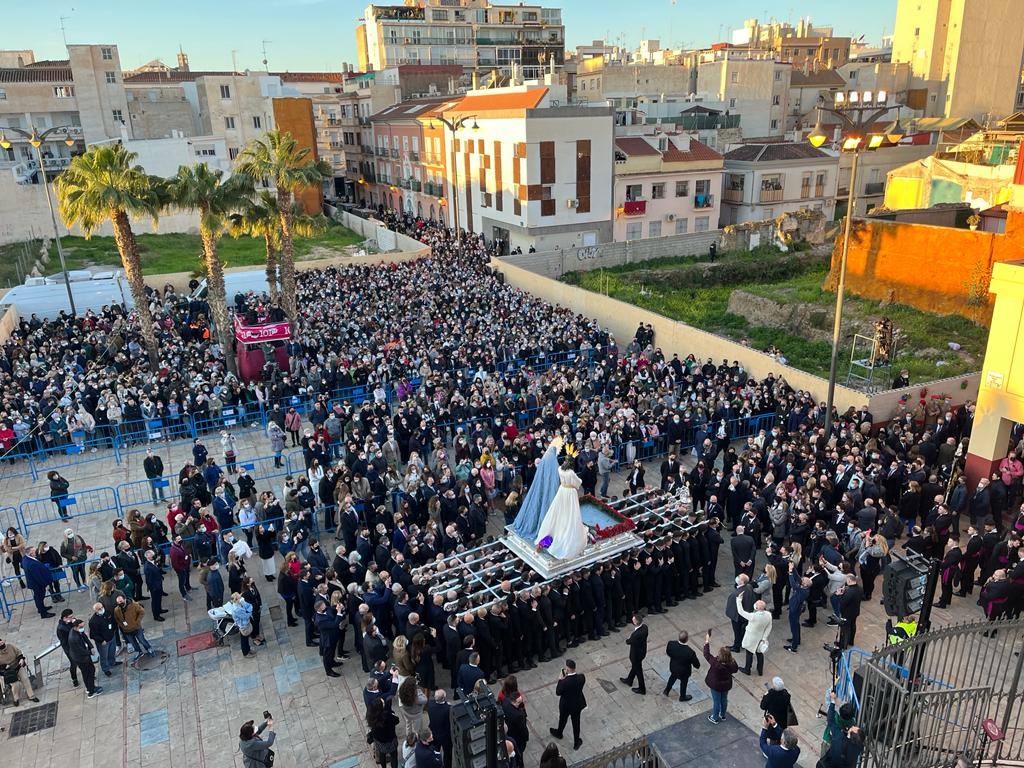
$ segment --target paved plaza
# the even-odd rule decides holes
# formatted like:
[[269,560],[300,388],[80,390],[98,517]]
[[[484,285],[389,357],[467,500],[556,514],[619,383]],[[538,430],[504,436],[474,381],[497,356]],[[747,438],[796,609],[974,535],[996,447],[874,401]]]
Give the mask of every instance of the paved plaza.
[[[277,766],[372,766],[365,739],[361,690],[366,680],[355,655],[340,668],[343,677],[326,679],[316,648],[306,648],[301,627],[288,629],[274,584],[258,580],[264,600],[266,643],[252,660],[243,658],[236,637],[224,647],[179,654],[178,642],[211,629],[201,592],[188,604],[178,598],[172,575],[165,581],[167,620],[162,625],[145,616],[146,637],[169,654],[163,663],[143,672],[122,665],[112,678],[98,677],[104,694],[86,701],[84,688],[73,688],[62,652],[51,653],[42,664],[46,683],[39,694],[43,703],[59,703],[55,727],[23,736],[0,735],[4,765],[97,768],[162,765],[209,767],[242,766],[236,737],[241,723],[270,709],[275,719]],[[763,677],[737,675],[728,708],[735,722],[709,736],[711,725],[703,717],[711,706],[703,681],[706,664],[690,680],[690,703],[660,695],[667,673],[666,642],[687,629],[695,648],[709,627],[715,629],[715,645],[731,639],[731,627],[724,614],[727,586],[696,601],[685,601],[665,614],[649,617],[650,649],[645,666],[649,694],[639,697],[618,680],[628,669],[624,631],[568,651],[587,678],[588,708],[582,716],[584,745],[572,753],[570,737],[560,743],[571,764],[643,735],[659,732],[656,741],[671,765],[752,766],[762,764],[756,742],[764,683],[779,674],[793,694],[804,765],[814,765],[824,721],[815,717],[830,681],[828,655],[820,646],[834,638],[834,630],[823,623],[806,632],[798,656],[781,649],[789,631],[785,618],[774,624]],[[561,663],[558,658],[517,675],[527,702],[531,737],[525,764],[535,765],[558,715],[554,689]],[[60,470],[71,481],[71,492],[143,479],[142,452],[124,455],[118,465],[112,455]],[[9,626],[0,622],[0,635],[32,655],[54,643],[54,619],[40,620],[31,603],[17,606]],[[0,507],[48,496],[44,475],[37,480],[0,476]],[[76,517],[70,525],[99,551],[111,547],[111,513]],[[876,597],[872,605],[865,605],[858,626],[857,646],[868,650],[882,641],[885,617]],[[167,474],[176,473],[190,453],[190,443],[158,444]],[[270,453],[262,431],[239,434],[239,460]],[[958,599],[950,611],[935,611],[937,624],[980,617],[978,608]],[[27,540],[58,542],[67,524],[56,522],[31,527]],[[86,619],[90,613],[88,592],[77,592],[56,608],[70,606]],[[719,561],[718,580],[725,586],[733,581],[727,540]],[[0,723],[6,729],[13,713],[27,709],[24,701],[19,709],[5,708]],[[624,473],[613,476],[612,493],[622,492]],[[258,490],[283,483],[283,477],[257,483]],[[207,439],[211,455],[219,458],[219,440]],[[495,513],[490,526],[497,533],[502,520]],[[657,463],[648,468],[647,478],[658,478]]]

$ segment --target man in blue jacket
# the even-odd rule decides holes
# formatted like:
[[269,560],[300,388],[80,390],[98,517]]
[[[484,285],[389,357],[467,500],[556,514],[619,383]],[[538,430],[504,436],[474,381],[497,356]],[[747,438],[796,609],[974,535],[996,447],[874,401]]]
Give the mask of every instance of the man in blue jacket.
[[780,744],[772,743],[771,734],[779,729],[772,715],[766,713],[760,736],[760,748],[766,759],[765,768],[794,768],[800,754],[796,735],[789,727],[781,732]]
[[864,746],[864,735],[862,729],[856,725],[843,723],[836,710],[836,694],[832,691],[829,695],[830,704],[827,711],[828,749],[818,761],[816,768],[856,768]]
[[801,640],[801,632],[800,617],[810,593],[811,579],[807,577],[802,577],[795,571],[795,564],[791,562],[789,566],[789,582],[791,589],[790,600],[788,608],[788,614],[790,630],[790,642],[783,648],[792,653],[797,653]]
[[53,616],[44,603],[47,589],[53,579],[49,567],[37,558],[37,552],[35,547],[28,547],[22,561],[22,566],[27,584],[32,592],[35,606],[41,618],[49,618]]

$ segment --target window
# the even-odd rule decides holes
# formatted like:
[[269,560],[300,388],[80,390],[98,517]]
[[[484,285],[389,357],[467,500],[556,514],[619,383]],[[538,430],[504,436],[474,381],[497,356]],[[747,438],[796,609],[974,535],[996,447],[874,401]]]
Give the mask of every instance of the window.
[[447,10],[434,10],[432,16],[434,21],[448,21],[449,15]]
[[108,84],[115,84],[117,81],[116,76],[116,72],[112,71],[105,71],[105,82]]
[[636,240],[642,238],[642,222],[629,222],[626,226],[626,240]]
[[0,100],[6,100],[7,96],[5,90],[1,89],[0,90]]
[[801,192],[800,194],[801,198],[806,198],[810,197],[811,177],[811,172],[807,172],[802,175],[801,184]]
[[781,80],[782,74],[781,70],[776,70],[774,73],[774,79],[777,81]]
[[688,196],[688,190],[689,184],[687,180],[681,181],[676,181],[675,186],[675,197],[684,197]]
[[72,86],[67,86],[61,85],[59,86],[54,86],[53,91],[55,98],[74,98],[74,90]]
[[626,186],[626,201],[635,201],[642,197],[642,184],[631,184]]
[[688,234],[688,219],[684,218],[677,218],[675,225],[675,234]]
[[253,116],[252,119],[253,127],[256,129],[262,129],[262,120],[260,116]]
[[225,99],[231,99],[230,86],[225,84],[226,85],[220,85],[219,89],[220,93],[220,98]]
[[652,238],[661,236],[661,221],[650,221],[648,227],[648,236]]
[[735,108],[737,102],[736,98],[730,98],[729,101],[729,107],[731,108]]
[[235,129],[235,118],[231,116],[225,116],[225,128],[229,130]]
[[108,47],[102,47],[101,50],[101,56],[102,60],[109,61],[113,59],[112,48]]
[[733,71],[731,74],[731,83],[738,83],[738,72]]
[[229,159],[233,161],[237,156],[239,151],[238,148],[232,147],[228,149]]
[[652,183],[651,194],[652,199],[664,199],[664,183],[657,183],[653,184]]
[[541,201],[541,216],[554,216],[556,213],[556,201],[553,199],[545,199]]
[[209,147],[200,147],[196,149],[196,154],[199,156],[216,156],[215,148]]
[[705,216],[700,217],[695,217],[695,232],[705,232],[709,230],[709,217]]
[[777,119],[773,119],[770,123],[770,128],[775,131],[778,127],[778,121]]
[[780,105],[780,95],[774,95],[772,101],[772,105],[776,106]]
[[538,14],[534,11],[523,11],[523,20],[529,22],[536,22],[538,19]]
[[123,115],[122,110],[118,109],[113,109],[112,114],[113,120],[116,122],[124,123]]
[[710,195],[711,181],[709,178],[695,181],[695,195]]

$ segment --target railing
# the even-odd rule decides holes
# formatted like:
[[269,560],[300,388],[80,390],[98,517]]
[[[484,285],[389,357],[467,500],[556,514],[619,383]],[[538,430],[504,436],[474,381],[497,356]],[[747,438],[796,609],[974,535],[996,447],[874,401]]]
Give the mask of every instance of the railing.
[[743,202],[745,189],[739,188],[741,189],[725,189],[723,192],[723,200],[729,202]]
[[642,737],[580,762],[573,764],[573,768],[667,768],[667,764],[655,746],[649,742],[646,736]]
[[362,116],[358,118],[358,124],[361,126],[369,126],[371,123],[370,117]]
[[763,203],[770,202],[781,202],[784,198],[784,189],[762,189],[760,192],[759,201]]
[[410,183],[412,191],[420,192],[421,188],[421,182],[417,180],[412,180]]
[[330,141],[328,146],[332,149],[340,150],[345,148],[345,144],[340,141]]
[[814,193],[814,197],[820,198],[825,196],[825,189],[824,185],[815,185]]
[[398,159],[399,157],[399,150],[394,148],[393,147],[390,151],[390,157],[393,159]]
[[633,200],[624,202],[623,207],[623,213],[627,216],[636,216],[645,215],[646,211],[646,200]]
[[389,151],[387,148],[378,146],[376,149],[376,154],[378,157],[385,158],[389,157]]
[[363,144],[360,147],[360,151],[364,154],[370,155],[374,154],[374,150],[372,146]]
[[885,182],[870,182],[865,184],[864,190],[864,194],[870,196],[884,194],[885,188]]
[[414,150],[411,150],[407,153],[409,161],[418,162],[420,158],[420,156],[418,152]]

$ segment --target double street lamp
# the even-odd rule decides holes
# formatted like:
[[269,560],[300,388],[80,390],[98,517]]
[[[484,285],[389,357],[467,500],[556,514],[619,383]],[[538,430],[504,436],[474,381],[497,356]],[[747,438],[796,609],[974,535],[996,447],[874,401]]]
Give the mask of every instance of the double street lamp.
[[5,150],[9,150],[13,143],[6,137],[6,130],[27,139],[35,150],[41,182],[44,190],[53,228],[55,241],[60,262],[72,316],[77,316],[76,310],[56,219],[55,211],[46,177],[44,160],[42,156],[41,146],[49,137],[59,134],[64,136],[63,141],[69,147],[73,147],[77,141],[70,135],[70,130],[78,126],[56,126],[40,132],[33,126],[29,132],[17,128],[9,127],[0,132],[0,146]]
[[819,97],[816,124],[807,138],[812,147],[819,148],[830,139],[821,122],[823,112],[835,116],[845,131],[840,147],[842,151],[852,154],[852,159],[848,193],[847,208],[836,301],[826,405],[825,428],[826,441],[830,438],[833,424],[832,416],[834,401],[848,253],[855,202],[855,194],[860,151],[878,149],[887,143],[897,144],[904,137],[897,118],[880,132],[872,130],[876,122],[892,109],[887,103],[887,91],[856,90],[847,92],[834,92],[832,105],[826,105],[824,96]]
[[472,120],[471,130],[478,131],[479,126],[474,115],[468,115],[456,120],[450,120],[440,116],[431,116],[430,128],[434,128],[433,121],[438,120],[451,131],[452,178],[453,178],[451,199],[452,205],[453,226],[457,237],[459,232],[458,209],[458,170],[454,144],[456,131],[465,126]]

